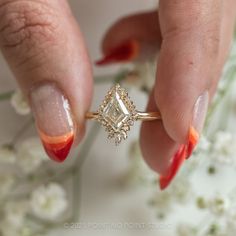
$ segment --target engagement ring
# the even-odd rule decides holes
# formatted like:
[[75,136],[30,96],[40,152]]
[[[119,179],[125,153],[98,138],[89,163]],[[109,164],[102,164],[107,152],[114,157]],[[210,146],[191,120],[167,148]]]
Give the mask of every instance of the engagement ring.
[[92,119],[96,120],[102,124],[105,128],[108,133],[108,138],[116,140],[115,141],[116,146],[123,140],[127,139],[127,133],[133,125],[135,121],[151,121],[161,119],[160,111],[150,112],[143,112],[137,111],[135,106],[129,97],[127,91],[118,84],[114,85],[108,92],[99,108],[97,112],[87,112],[86,119]]

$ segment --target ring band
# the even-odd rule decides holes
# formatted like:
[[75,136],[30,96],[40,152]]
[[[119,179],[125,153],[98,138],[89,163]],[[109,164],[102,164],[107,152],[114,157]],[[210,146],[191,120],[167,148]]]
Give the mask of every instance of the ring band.
[[[137,115],[136,120],[145,121],[150,121],[157,120],[161,119],[161,116],[159,112],[143,112],[137,111]],[[97,120],[99,116],[99,113],[97,112],[87,112],[86,115],[86,119],[88,119]]]
[[159,111],[151,112],[141,112],[136,110],[135,106],[129,97],[127,91],[118,84],[114,85],[108,92],[99,108],[97,112],[87,112],[85,119],[89,119],[96,120],[102,124],[105,128],[108,133],[108,139],[114,139],[116,145],[127,138],[127,133],[133,125],[135,121],[148,121],[161,120],[161,115]]

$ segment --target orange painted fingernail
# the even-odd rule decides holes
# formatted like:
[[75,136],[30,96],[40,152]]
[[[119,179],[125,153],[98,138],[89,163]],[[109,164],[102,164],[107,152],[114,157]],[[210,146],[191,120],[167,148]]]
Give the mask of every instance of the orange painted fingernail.
[[75,134],[75,125],[73,121],[70,105],[68,100],[59,88],[53,83],[44,83],[32,89],[30,97],[32,110],[35,118],[37,128],[42,142],[46,152],[51,159],[58,162],[62,162],[65,160],[69,153],[74,140]]
[[136,40],[129,40],[110,50],[110,52],[106,54],[103,58],[95,62],[96,65],[105,65],[114,63],[118,63],[123,62],[123,63],[131,61],[137,58],[139,54],[140,50],[140,45],[138,41]]
[[191,156],[193,151],[197,144],[199,140],[199,134],[193,126],[191,126],[189,131],[189,135],[187,149],[187,155],[186,159],[187,159]]
[[194,106],[193,115],[192,125],[190,126],[189,133],[188,142],[187,159],[190,157],[199,140],[200,136],[204,123],[207,112],[208,107],[209,97],[208,91],[205,91],[204,93],[199,96]]
[[169,185],[176,175],[178,171],[184,162],[186,158],[187,152],[187,148],[184,144],[180,146],[178,150],[175,154],[172,160],[172,162],[170,166],[168,172],[167,170],[167,175],[161,175],[159,181],[160,189],[163,190],[169,186]]

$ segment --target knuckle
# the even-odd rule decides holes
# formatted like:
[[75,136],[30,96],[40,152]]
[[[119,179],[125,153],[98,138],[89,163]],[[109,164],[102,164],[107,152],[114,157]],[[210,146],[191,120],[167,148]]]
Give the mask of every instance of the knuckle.
[[39,53],[42,53],[42,49],[45,48],[45,44],[51,45],[55,44],[58,33],[57,20],[56,21],[57,16],[56,15],[49,6],[41,2],[37,1],[17,0],[19,1],[8,1],[4,4],[0,5],[0,44],[3,50],[6,49],[8,54],[13,54],[9,56],[21,55],[21,60],[25,61],[29,58],[31,58]]
[[195,47],[198,51],[198,48],[205,55],[211,59],[217,59],[219,55],[220,51],[221,40],[220,33],[221,29],[217,26],[207,25],[202,25],[202,24],[194,28],[189,28],[181,29],[177,27],[170,30],[165,36],[163,40],[163,42],[175,42],[175,45],[179,41],[180,45],[193,46],[193,51]]
[[222,16],[221,12],[219,8],[219,4],[213,4],[209,2],[205,1],[184,1],[180,4],[175,0],[171,4],[175,3],[177,6],[171,6],[176,8],[175,14],[170,14],[174,12],[172,12],[165,14],[165,18],[163,21],[169,22],[164,24],[163,30],[162,30],[164,41],[175,41],[187,43],[189,42],[197,46],[201,46],[202,52],[213,59],[219,55],[220,48],[220,44],[221,36],[220,38]]

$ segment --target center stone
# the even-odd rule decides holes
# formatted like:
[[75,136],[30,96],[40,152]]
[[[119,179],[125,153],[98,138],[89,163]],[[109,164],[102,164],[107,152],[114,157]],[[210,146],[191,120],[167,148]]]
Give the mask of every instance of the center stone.
[[111,99],[106,106],[103,111],[103,116],[106,121],[110,124],[115,131],[118,131],[122,125],[130,116],[130,114],[127,108],[124,103],[120,97],[119,93],[116,91],[115,91],[112,96]]

